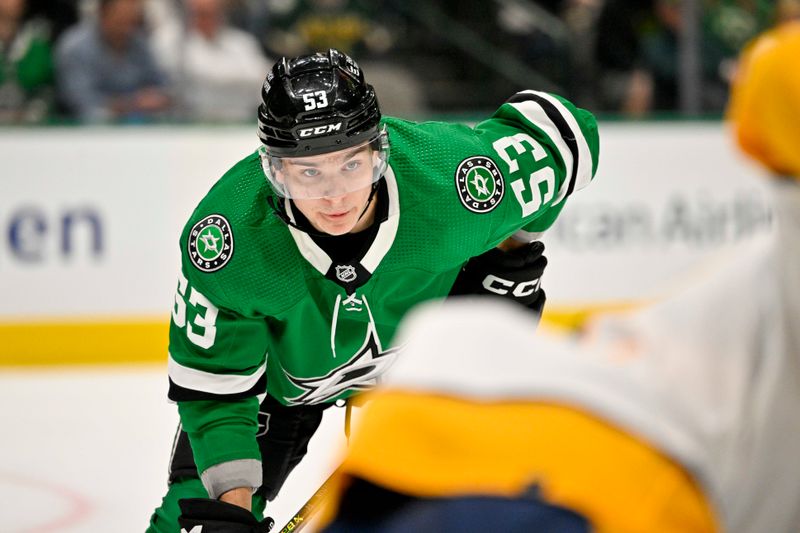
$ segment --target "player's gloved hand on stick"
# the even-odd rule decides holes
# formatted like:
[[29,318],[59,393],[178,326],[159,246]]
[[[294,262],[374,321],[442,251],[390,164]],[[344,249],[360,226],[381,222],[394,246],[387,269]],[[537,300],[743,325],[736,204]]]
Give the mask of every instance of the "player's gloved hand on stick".
[[513,300],[541,315],[547,297],[541,286],[540,279],[547,264],[547,259],[543,254],[545,245],[539,241],[534,241],[518,248],[508,251],[495,248],[471,259],[464,265],[451,290],[450,295],[492,294]]
[[274,527],[274,520],[268,517],[259,522],[250,511],[242,507],[218,500],[201,498],[186,498],[179,500],[181,514],[178,520],[182,533],[267,533]]

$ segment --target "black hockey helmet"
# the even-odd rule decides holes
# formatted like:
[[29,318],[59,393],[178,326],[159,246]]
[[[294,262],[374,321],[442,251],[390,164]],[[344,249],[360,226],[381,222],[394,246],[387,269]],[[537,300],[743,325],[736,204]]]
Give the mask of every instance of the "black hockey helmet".
[[273,156],[300,157],[319,154],[361,144],[377,134],[381,115],[377,99],[373,87],[365,82],[363,72],[349,56],[331,48],[326,54],[319,53],[278,60],[267,76],[262,88],[262,102],[258,109],[258,130],[259,138]]
[[[373,87],[365,82],[363,72],[350,57],[334,49],[330,49],[327,54],[319,53],[287,59],[283,58],[275,64],[265,80],[262,90],[262,102],[258,109],[258,132],[262,145],[259,151],[263,170],[274,191],[280,196],[290,198],[320,198],[345,194],[377,182],[382,176],[388,164],[389,150],[388,135],[380,126],[381,113]],[[318,176],[314,181],[293,179],[285,169],[287,160],[318,156],[350,148],[356,150],[361,146],[370,148],[372,172],[366,175],[362,173],[342,172],[349,179],[341,179],[334,176]]]

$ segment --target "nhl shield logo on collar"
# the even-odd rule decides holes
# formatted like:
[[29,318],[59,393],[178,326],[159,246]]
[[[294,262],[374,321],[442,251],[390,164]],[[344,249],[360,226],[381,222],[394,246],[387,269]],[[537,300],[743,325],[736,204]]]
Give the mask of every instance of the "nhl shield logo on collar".
[[233,235],[228,221],[222,215],[214,214],[205,217],[193,226],[188,237],[188,252],[193,265],[201,271],[210,273],[218,270],[225,266],[232,257],[234,249]]
[[351,265],[338,265],[335,267],[336,273],[336,278],[345,283],[349,283],[353,281],[357,278],[357,273],[355,267]]
[[475,213],[488,213],[498,206],[504,195],[504,182],[501,174],[497,166],[489,157],[481,156],[475,156],[464,159],[459,165],[455,175],[455,185],[462,204],[469,210]]

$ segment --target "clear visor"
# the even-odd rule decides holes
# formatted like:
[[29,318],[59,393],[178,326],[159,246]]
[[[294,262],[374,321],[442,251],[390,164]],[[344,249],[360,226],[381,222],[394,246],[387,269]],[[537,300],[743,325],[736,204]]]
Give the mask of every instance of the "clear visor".
[[286,198],[299,199],[315,199],[341,196],[370,186],[381,178],[387,167],[389,154],[388,136],[385,129],[377,132],[374,137],[356,146],[318,155],[302,157],[292,157],[271,155],[268,146],[262,146],[259,150],[263,171],[276,194]]

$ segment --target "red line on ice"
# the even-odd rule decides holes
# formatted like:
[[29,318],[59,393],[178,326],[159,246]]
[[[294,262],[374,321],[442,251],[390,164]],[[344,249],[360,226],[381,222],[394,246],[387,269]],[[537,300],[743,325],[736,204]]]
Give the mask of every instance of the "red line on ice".
[[54,494],[70,502],[71,508],[63,515],[51,520],[44,524],[31,526],[21,530],[25,533],[50,533],[76,524],[84,520],[91,512],[91,505],[85,497],[71,489],[48,481],[25,477],[18,474],[13,474],[6,472],[0,472],[0,477],[16,484],[30,487]]

